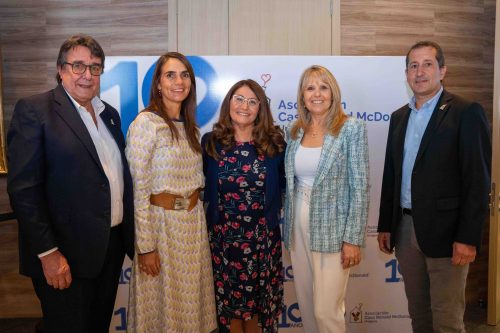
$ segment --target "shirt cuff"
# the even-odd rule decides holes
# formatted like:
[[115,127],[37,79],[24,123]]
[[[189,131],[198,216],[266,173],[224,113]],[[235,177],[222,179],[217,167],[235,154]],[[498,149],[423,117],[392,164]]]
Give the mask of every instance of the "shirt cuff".
[[54,247],[56,248],[53,248],[49,250],[42,253],[38,254],[38,257],[41,258],[50,254],[58,250],[58,247]]

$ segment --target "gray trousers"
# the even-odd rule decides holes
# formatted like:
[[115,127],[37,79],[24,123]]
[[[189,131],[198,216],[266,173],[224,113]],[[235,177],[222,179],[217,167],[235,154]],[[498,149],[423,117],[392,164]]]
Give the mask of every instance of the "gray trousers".
[[397,232],[395,254],[400,266],[400,271],[404,280],[405,291],[408,301],[408,309],[412,322],[413,333],[432,333],[465,332],[463,317],[465,309],[465,286],[469,265],[461,266],[452,265],[451,258],[434,258],[426,257],[421,251],[417,242],[415,234],[413,220],[410,215],[404,215]]

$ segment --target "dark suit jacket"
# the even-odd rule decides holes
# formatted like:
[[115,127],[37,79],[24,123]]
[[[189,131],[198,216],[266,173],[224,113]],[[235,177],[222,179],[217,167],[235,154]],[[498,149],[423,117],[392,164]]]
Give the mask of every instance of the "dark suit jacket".
[[[40,260],[37,255],[57,246],[61,252],[67,259],[74,277],[95,278],[102,267],[109,239],[111,219],[111,208],[110,187],[89,133],[71,101],[61,85],[53,90],[21,100],[16,104],[7,139],[8,147],[8,191],[12,207],[18,220],[19,228],[20,270],[22,274],[37,278],[44,277]],[[119,115],[115,109],[105,103],[105,109],[100,115],[116,141],[121,153],[124,181],[122,237],[126,253],[133,257],[133,197],[131,177],[124,151],[125,143],[121,128]]]
[[[268,228],[272,230],[279,225],[281,215],[282,199],[286,182],[285,180],[284,161],[285,150],[272,157],[266,157],[264,163],[266,167],[265,196],[265,203],[264,212]],[[203,136],[201,142],[203,153],[203,168],[206,179],[205,183],[204,198],[204,202],[208,205],[207,210],[206,218],[209,225],[219,220],[218,197],[218,161],[209,156],[205,149],[206,144],[212,132],[208,132]],[[219,150],[222,148],[216,148]]]
[[[488,212],[488,195],[490,188],[491,154],[491,139],[490,128],[482,107],[477,103],[469,102],[444,90],[431,117],[422,139],[413,169],[411,183],[412,213],[417,240],[422,252],[429,257],[452,257],[452,245],[455,241],[480,247],[482,226]],[[406,104],[392,114],[389,128],[383,177],[378,232],[391,232],[391,249],[396,241],[396,231],[401,218],[400,200],[404,142],[410,111]]]

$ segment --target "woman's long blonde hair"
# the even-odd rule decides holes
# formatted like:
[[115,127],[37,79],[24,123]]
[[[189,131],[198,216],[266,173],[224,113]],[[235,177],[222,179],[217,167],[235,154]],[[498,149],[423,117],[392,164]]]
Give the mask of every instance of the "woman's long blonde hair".
[[301,76],[298,87],[297,100],[298,110],[297,108],[298,118],[293,125],[290,133],[293,140],[297,139],[298,133],[300,129],[305,130],[309,125],[311,121],[311,116],[308,110],[306,109],[304,99],[304,91],[307,84],[313,77],[317,77],[322,81],[328,85],[332,94],[332,102],[326,118],[327,123],[326,126],[328,133],[334,136],[338,135],[348,117],[342,110],[341,101],[341,94],[339,86],[333,74],[325,67],[318,65],[313,65],[306,69]]

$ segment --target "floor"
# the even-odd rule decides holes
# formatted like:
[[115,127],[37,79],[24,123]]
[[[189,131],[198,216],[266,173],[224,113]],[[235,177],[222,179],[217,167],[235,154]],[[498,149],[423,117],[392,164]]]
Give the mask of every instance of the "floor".
[[494,326],[490,326],[486,324],[487,313],[485,307],[480,307],[476,305],[467,305],[466,311],[464,319],[467,333],[500,333],[500,325]]
[[[488,326],[486,323],[486,309],[471,305],[467,307],[465,318],[466,329],[467,333],[500,333],[500,325],[496,326]],[[36,329],[36,325],[40,320],[36,318],[32,318],[28,319],[0,319],[0,333],[37,333]]]

